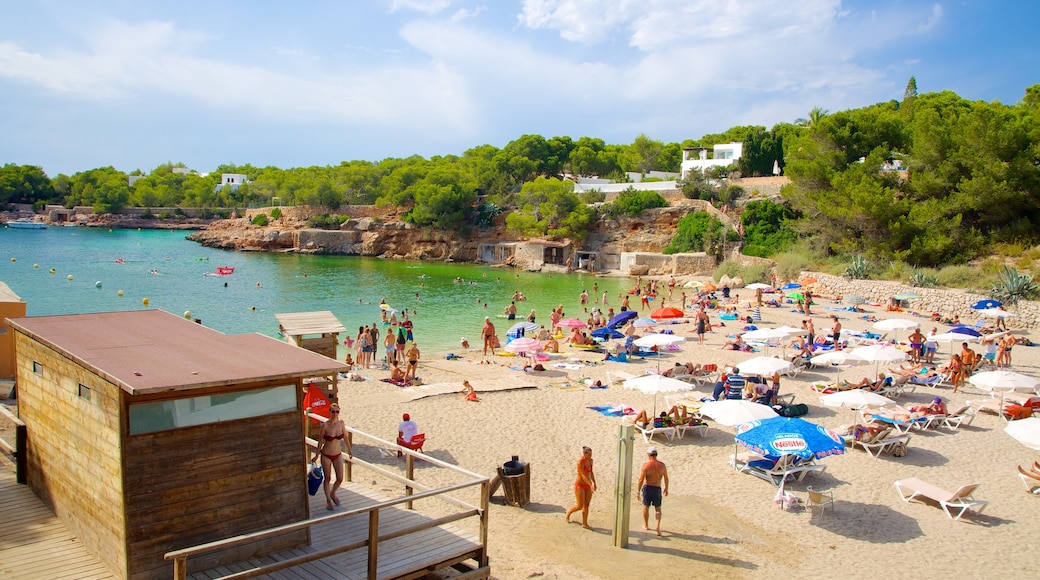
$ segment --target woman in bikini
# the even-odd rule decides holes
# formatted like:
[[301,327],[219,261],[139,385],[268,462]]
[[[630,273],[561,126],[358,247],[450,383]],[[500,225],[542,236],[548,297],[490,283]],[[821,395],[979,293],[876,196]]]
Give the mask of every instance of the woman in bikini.
[[570,508],[566,514],[566,521],[570,522],[570,516],[578,510],[582,510],[582,526],[587,529],[591,529],[587,522],[589,509],[593,493],[596,489],[596,483],[593,469],[592,450],[586,446],[582,448],[583,453],[577,464],[577,476],[574,485],[576,500],[576,505]]
[[[330,418],[322,424],[319,429],[315,454],[311,461],[312,463],[320,457],[322,469],[325,473],[325,478],[323,482],[328,511],[333,511],[335,506],[341,505],[336,493],[344,481],[344,451],[351,457],[351,450],[345,438],[345,424],[340,418],[340,407],[334,403],[329,408]],[[336,478],[334,483],[329,482],[332,468],[335,472]]]

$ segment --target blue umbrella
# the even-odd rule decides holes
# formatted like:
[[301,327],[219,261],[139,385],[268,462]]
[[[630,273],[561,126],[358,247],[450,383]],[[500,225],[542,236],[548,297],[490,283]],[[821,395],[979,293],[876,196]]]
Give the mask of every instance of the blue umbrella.
[[812,457],[819,459],[832,455],[844,454],[845,444],[839,436],[819,425],[798,418],[776,417],[752,421],[741,425],[735,438],[737,442],[753,452],[765,456],[776,457],[784,455],[795,455],[804,459]]
[[975,337],[980,337],[983,335],[973,328],[968,326],[962,326],[964,325],[951,328],[948,332],[953,333],[969,335]]
[[785,284],[779,289],[784,290],[791,290],[803,287],[800,283],[790,282]]
[[611,328],[600,328],[591,332],[591,336],[603,339],[619,339],[624,337],[624,335],[616,330]]
[[984,299],[980,300],[970,307],[973,309],[979,310],[991,308],[996,308],[1002,306],[1002,303],[999,301],[991,299]]
[[615,328],[633,318],[638,317],[638,313],[632,310],[628,310],[619,313],[610,319],[607,324],[606,328]]

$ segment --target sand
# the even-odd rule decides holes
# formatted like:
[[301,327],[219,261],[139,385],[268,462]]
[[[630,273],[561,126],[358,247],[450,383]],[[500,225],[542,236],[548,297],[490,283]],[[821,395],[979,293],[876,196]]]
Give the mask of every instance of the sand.
[[[607,380],[608,370],[635,374],[680,362],[735,363],[758,355],[721,350],[722,343],[744,324],[730,320],[699,345],[690,324],[667,327],[688,338],[681,351],[628,364],[598,361],[575,370],[554,370],[529,374],[512,369],[518,358],[482,356],[479,350],[456,350],[462,360],[426,359],[420,363],[420,377],[438,387],[425,396],[378,381],[386,371],[361,371],[372,380],[340,383],[346,423],[367,432],[393,440],[401,413],[408,412],[426,434],[427,454],[489,476],[514,454],[531,464],[531,503],[523,509],[505,505],[500,492],[491,502],[489,547],[493,573],[496,578],[614,578],[647,576],[647,570],[671,570],[675,575],[722,578],[794,573],[811,577],[860,574],[891,574],[901,568],[918,577],[971,576],[1035,577],[1040,566],[1029,547],[1040,534],[1040,498],[1028,494],[1016,475],[1015,464],[1026,465],[1040,456],[1003,432],[1005,422],[994,415],[980,414],[969,427],[914,432],[906,457],[886,455],[876,459],[858,449],[825,459],[827,472],[787,485],[789,491],[804,498],[806,486],[835,493],[834,509],[782,511],[773,501],[777,489],[761,479],[733,471],[725,462],[734,449],[734,429],[712,424],[703,438],[689,432],[682,439],[654,441],[670,473],[670,495],[664,500],[663,537],[642,531],[640,506],[633,505],[628,549],[614,548],[611,537],[617,476],[616,442],[620,420],[589,410],[588,406],[620,404],[652,410],[655,398],[614,384],[602,391],[580,387],[579,378]],[[901,502],[892,482],[913,476],[952,490],[962,484],[981,483],[977,497],[991,502],[983,513],[952,522],[935,504]],[[824,407],[809,386],[814,381],[833,381],[837,370],[806,371],[782,381],[782,392],[796,393],[796,402],[809,404],[807,419],[833,429],[854,419],[853,411]],[[573,503],[574,469],[584,444],[592,447],[599,488],[592,501],[589,530],[564,522],[564,513]],[[950,386],[922,387],[898,400],[905,405],[924,403],[939,394],[953,409],[965,402],[988,399],[990,394],[968,385],[954,394]],[[1040,348],[1017,346],[1013,370],[1040,377]],[[787,308],[764,308],[762,326],[799,325],[802,316]],[[823,297],[812,314],[818,333],[830,327],[831,302]],[[404,465],[395,457],[382,457],[374,446],[358,445],[357,456],[387,465]],[[846,329],[869,330],[871,323],[853,312],[838,312]],[[460,394],[462,379],[469,379],[481,396],[480,402],[465,402]],[[873,375],[873,365],[841,371],[847,379]],[[636,435],[635,464],[644,461],[647,444]],[[600,359],[581,351],[566,349],[563,359]],[[436,485],[440,476],[433,469],[421,471],[420,480]],[[951,346],[941,343],[939,360],[945,362]],[[867,307],[879,319],[898,315]],[[657,410],[665,408],[664,396],[657,396]],[[920,318],[925,331],[933,326],[928,318]],[[893,335],[905,341],[906,331]]]

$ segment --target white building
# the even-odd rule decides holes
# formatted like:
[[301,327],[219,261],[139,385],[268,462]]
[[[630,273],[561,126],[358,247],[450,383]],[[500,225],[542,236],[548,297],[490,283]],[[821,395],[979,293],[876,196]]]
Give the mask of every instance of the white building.
[[[681,166],[681,174],[684,179],[692,169],[699,169],[703,171],[719,166],[725,167],[734,164],[742,155],[742,142],[716,144],[713,149],[712,158],[708,159],[708,148],[683,149],[683,156]],[[693,157],[694,152],[697,152],[697,157]]]

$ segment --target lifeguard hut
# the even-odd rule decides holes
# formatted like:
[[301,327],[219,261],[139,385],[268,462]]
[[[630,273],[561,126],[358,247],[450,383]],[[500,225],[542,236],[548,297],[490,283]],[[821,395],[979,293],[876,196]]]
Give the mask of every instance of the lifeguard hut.
[[[274,314],[279,324],[279,329],[286,341],[299,347],[336,360],[339,334],[348,332],[331,311],[317,311],[313,312],[287,313]],[[338,394],[336,376],[334,375],[309,380],[309,384],[319,385],[331,400],[336,400]]]
[[[20,418],[27,424],[28,485],[117,578],[171,578],[174,565],[163,557],[169,551],[306,519],[309,513],[306,480],[307,455],[301,418],[304,378],[337,374],[345,364],[258,334],[226,335],[161,310],[8,319],[16,344]],[[304,528],[207,555],[191,562],[194,571],[310,543],[309,532]]]

